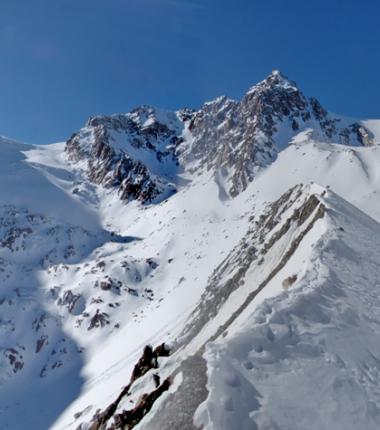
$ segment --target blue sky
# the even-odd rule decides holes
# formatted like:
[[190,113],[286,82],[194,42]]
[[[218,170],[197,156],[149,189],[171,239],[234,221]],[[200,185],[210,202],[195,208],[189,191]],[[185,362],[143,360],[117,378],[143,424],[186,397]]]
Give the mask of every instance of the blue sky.
[[380,118],[380,3],[375,0],[309,0],[26,0],[0,0],[0,134],[33,143],[46,143],[64,140],[81,126],[90,115],[127,111],[139,104],[152,104],[162,108],[197,107],[203,102],[222,94],[238,98],[252,85],[263,78],[274,69],[278,69],[296,81],[306,94],[316,96],[328,110],[351,116]]

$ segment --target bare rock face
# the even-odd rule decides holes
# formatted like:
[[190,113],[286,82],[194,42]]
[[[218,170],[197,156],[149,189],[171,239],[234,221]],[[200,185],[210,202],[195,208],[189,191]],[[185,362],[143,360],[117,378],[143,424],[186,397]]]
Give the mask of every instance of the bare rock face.
[[85,301],[82,295],[78,294],[74,294],[71,290],[66,290],[63,295],[64,296],[60,297],[57,301],[58,306],[66,306],[68,310],[68,312],[72,314],[73,315],[80,315],[85,309]]
[[120,429],[131,430],[148,414],[156,400],[161,396],[164,392],[169,390],[171,384],[170,379],[166,379],[162,384],[157,386],[155,390],[149,393],[143,395],[139,403],[131,410],[124,410],[120,413],[116,415],[114,419],[114,424],[109,428],[112,430],[116,430]]
[[[82,423],[76,428],[79,430],[85,429],[94,430],[108,429],[113,430],[125,430],[132,429],[147,415],[158,398],[170,388],[171,382],[170,377],[165,378],[161,384],[161,377],[156,373],[152,375],[156,388],[138,397],[137,401],[134,406],[129,409],[120,408],[120,406],[128,397],[134,405],[133,394],[133,386],[136,381],[142,378],[153,369],[159,369],[158,357],[168,357],[170,354],[170,349],[167,344],[163,343],[154,349],[150,345],[146,345],[142,355],[135,366],[129,382],[121,391],[116,399],[111,403],[102,411],[98,410],[92,418],[91,423]],[[77,415],[78,419],[82,415],[78,413]]]
[[95,328],[101,328],[105,326],[110,323],[108,314],[97,309],[95,313],[92,317],[90,321],[90,323],[87,330],[91,330]]
[[153,368],[158,368],[158,357],[168,357],[170,354],[170,348],[164,343],[153,349],[151,345],[146,345],[144,349],[143,353],[138,362],[135,366],[131,378],[131,383],[142,376],[146,373]]
[[175,154],[175,149],[181,140],[180,136],[183,125],[181,120],[174,112],[162,112],[147,106],[143,106],[125,114],[106,116],[101,116],[90,118],[85,127],[71,137],[66,143],[66,151],[70,160],[74,162],[86,161],[87,165],[87,173],[90,180],[107,188],[113,188],[117,190],[122,201],[138,200],[144,203],[149,203],[160,197],[174,192],[175,188],[171,180],[178,164]]
[[22,352],[20,352],[20,348],[9,348],[4,351],[4,355],[8,361],[10,366],[11,366],[13,373],[16,373],[20,371],[24,366],[24,364]]

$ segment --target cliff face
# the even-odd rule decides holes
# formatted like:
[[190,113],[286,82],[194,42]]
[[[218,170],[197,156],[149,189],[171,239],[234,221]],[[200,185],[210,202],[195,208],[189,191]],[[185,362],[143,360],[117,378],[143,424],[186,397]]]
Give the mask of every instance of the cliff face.
[[187,154],[199,160],[199,164],[209,170],[213,170],[226,184],[228,194],[235,196],[245,189],[256,173],[275,159],[279,151],[288,145],[292,138],[300,132],[307,130],[312,131],[313,136],[321,140],[349,145],[372,145],[374,141],[371,132],[357,122],[344,121],[328,113],[315,98],[307,99],[294,83],[276,70],[263,81],[251,88],[239,103],[222,97],[204,105],[194,116],[188,126],[193,136],[193,142]]
[[89,179],[93,182],[116,190],[122,201],[138,200],[144,203],[152,202],[161,195],[169,195],[175,191],[175,187],[170,181],[174,179],[174,174],[178,166],[175,151],[181,139],[182,122],[175,113],[158,111],[150,107],[145,106],[134,110],[130,114],[98,117],[90,118],[85,127],[75,134],[67,141],[65,151],[72,162],[83,162]]

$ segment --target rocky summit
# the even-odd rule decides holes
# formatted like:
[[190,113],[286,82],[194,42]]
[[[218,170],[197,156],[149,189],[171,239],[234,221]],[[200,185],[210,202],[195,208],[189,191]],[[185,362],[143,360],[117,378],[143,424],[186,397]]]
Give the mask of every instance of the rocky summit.
[[195,109],[186,108],[171,112],[144,105],[127,113],[92,117],[65,142],[48,145],[29,145],[0,137],[0,428],[12,430],[173,430],[312,429],[377,430],[380,424],[379,361],[380,210],[379,206],[380,120],[349,119],[329,112],[317,99],[305,96],[296,83],[276,70],[252,88],[238,101],[222,96]]

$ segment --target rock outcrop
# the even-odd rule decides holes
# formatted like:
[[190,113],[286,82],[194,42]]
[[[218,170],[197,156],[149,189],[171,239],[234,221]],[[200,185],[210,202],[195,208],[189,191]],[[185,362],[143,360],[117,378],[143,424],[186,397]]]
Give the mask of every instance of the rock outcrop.
[[177,114],[170,112],[162,112],[147,106],[143,106],[123,115],[99,116],[90,118],[84,128],[71,136],[66,145],[66,151],[70,160],[77,163],[84,162],[87,175],[90,180],[107,188],[117,189],[121,200],[125,201],[138,200],[145,204],[153,201],[162,195],[169,195],[175,191],[175,187],[171,182],[177,164],[175,150],[180,141],[182,123]]

